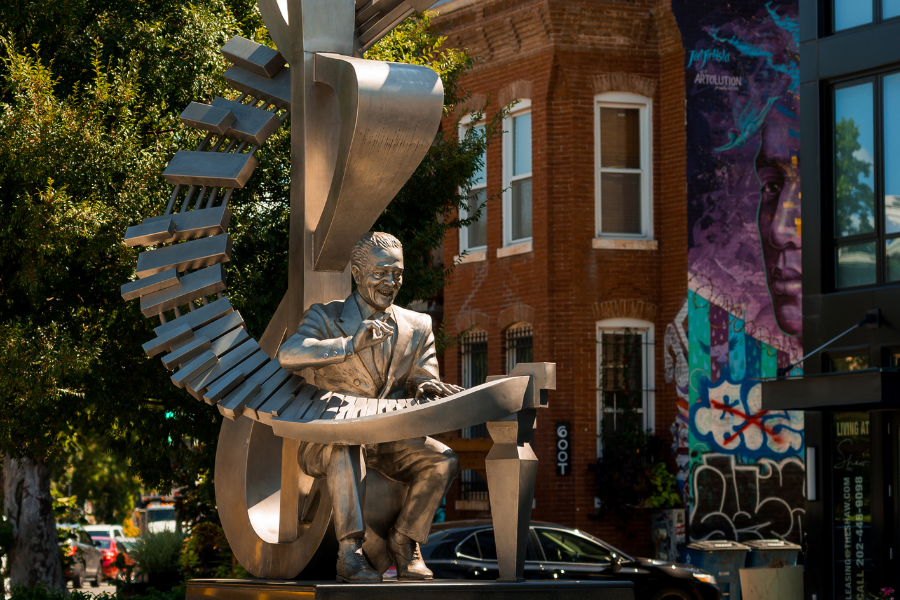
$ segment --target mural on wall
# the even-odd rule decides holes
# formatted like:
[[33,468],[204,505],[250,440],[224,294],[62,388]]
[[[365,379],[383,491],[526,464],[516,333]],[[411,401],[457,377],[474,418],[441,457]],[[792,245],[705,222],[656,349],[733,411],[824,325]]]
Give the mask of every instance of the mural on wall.
[[665,343],[667,381],[675,385],[679,399],[679,414],[672,426],[679,481],[689,505],[689,535],[694,540],[715,538],[744,539],[774,537],[799,542],[802,530],[804,482],[802,412],[762,411],[760,378],[771,377],[802,355],[801,223],[799,173],[799,93],[797,0],[778,3],[755,0],[673,0],[673,7],[685,48],[688,197],[688,297],[681,312],[667,328]]

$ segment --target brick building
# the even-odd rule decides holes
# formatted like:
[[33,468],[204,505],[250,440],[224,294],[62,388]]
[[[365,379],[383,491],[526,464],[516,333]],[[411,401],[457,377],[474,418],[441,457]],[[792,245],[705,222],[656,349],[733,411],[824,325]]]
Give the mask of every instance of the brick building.
[[[490,98],[489,112],[517,99],[505,126],[503,139],[488,149],[484,178],[474,183],[472,197],[489,199],[480,223],[445,241],[444,261],[448,264],[465,252],[444,295],[444,319],[448,333],[468,332],[459,347],[449,349],[443,358],[446,380],[465,385],[478,384],[486,374],[504,374],[518,360],[556,362],[559,383],[548,410],[540,413],[534,449],[540,461],[534,518],[581,528],[633,552],[649,553],[644,518],[624,530],[611,519],[595,520],[595,476],[588,469],[600,452],[600,364],[602,349],[624,345],[635,353],[638,385],[645,409],[643,423],[670,441],[669,427],[676,418],[678,395],[666,382],[663,336],[685,302],[687,258],[684,49],[669,2],[649,0],[454,0],[439,7],[438,25],[446,26],[450,46],[466,48],[481,61],[463,83],[472,96],[468,109],[478,109]],[[487,506],[479,492],[479,478],[469,473],[449,492],[447,518],[482,517]],[[565,475],[557,467],[557,426],[560,422],[569,424],[569,463]],[[457,114],[445,119],[444,128],[454,128]],[[463,434],[477,439],[483,433],[474,428]]]

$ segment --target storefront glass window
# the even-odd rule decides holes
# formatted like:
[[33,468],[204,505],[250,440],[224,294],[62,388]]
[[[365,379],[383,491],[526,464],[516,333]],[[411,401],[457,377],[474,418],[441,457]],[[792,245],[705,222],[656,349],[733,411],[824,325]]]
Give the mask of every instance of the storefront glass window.
[[871,442],[869,412],[835,412],[833,416],[833,452],[832,495],[834,510],[834,570],[835,600],[867,600],[866,585],[871,572],[873,555],[871,511]]
[[868,355],[854,355],[852,356],[831,356],[830,359],[831,366],[830,371],[835,373],[842,372],[856,371],[869,368],[869,359]]

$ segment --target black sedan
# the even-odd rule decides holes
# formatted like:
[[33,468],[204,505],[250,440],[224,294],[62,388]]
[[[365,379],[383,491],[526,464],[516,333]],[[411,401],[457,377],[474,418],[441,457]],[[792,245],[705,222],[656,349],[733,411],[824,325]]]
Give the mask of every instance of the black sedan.
[[[526,549],[525,578],[529,580],[565,579],[576,580],[616,580],[633,582],[637,600],[721,600],[721,594],[713,576],[702,570],[684,565],[655,560],[630,557],[619,550],[590,535],[575,529],[547,523],[533,521]],[[434,573],[435,579],[474,579],[493,580],[498,577],[497,556],[493,528],[490,520],[447,522],[433,525],[427,545],[420,548],[427,565]]]

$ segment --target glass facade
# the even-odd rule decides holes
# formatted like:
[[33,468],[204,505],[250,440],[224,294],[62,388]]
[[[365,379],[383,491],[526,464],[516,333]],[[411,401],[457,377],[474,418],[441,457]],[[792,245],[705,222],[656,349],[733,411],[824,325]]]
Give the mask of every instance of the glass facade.
[[833,180],[834,286],[838,289],[877,285],[900,280],[900,72],[870,76],[861,81],[842,85],[833,89],[832,153]]
[[839,31],[867,24],[873,22],[873,6],[870,0],[834,0],[834,31]]

